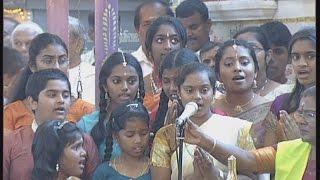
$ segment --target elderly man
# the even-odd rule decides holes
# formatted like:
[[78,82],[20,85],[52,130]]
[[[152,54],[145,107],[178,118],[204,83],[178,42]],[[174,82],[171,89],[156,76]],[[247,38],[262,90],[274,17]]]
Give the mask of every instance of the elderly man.
[[70,60],[69,69],[69,78],[71,85],[71,91],[73,96],[80,98],[94,105],[95,101],[95,89],[93,88],[95,84],[95,67],[87,62],[82,61],[81,55],[83,52],[85,45],[85,40],[86,38],[85,34],[85,30],[79,19],[69,16],[69,62]]
[[29,22],[24,22],[16,26],[11,35],[11,45],[13,49],[15,49],[21,53],[25,59],[26,63],[28,60],[29,56],[28,51],[29,53],[29,46],[31,41],[39,34],[43,33],[43,31],[41,27],[37,24],[31,21],[27,21]]

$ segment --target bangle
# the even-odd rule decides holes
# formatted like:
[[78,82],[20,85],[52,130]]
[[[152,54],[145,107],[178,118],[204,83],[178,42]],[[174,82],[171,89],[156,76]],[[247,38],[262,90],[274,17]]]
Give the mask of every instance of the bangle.
[[213,153],[213,152],[215,148],[217,143],[216,139],[213,139],[213,145],[209,153],[209,154]]

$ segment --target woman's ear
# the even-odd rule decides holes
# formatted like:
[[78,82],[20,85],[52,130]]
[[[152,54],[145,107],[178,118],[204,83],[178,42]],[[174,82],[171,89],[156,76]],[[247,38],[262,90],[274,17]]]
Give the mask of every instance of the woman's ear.
[[33,65],[29,63],[28,65],[32,73],[35,73],[37,70],[36,65]]
[[118,134],[116,133],[112,133],[112,136],[115,141],[118,142],[119,138]]

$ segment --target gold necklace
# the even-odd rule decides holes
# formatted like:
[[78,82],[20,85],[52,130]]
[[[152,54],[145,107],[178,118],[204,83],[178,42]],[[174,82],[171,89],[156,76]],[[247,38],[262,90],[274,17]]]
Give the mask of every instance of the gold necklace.
[[[255,97],[255,96],[254,92],[250,100],[244,104],[243,105],[239,105],[239,104],[234,106],[234,107],[233,111],[239,113],[239,112],[243,112],[245,110],[243,108],[245,107],[252,102]],[[227,104],[232,105],[230,102],[228,102],[226,95],[224,99]]]
[[[150,163],[148,159],[143,165],[144,168],[142,170],[137,177],[133,178],[132,177],[129,179],[132,180],[142,176],[143,175],[144,175],[149,168]],[[119,165],[117,168],[116,160],[116,158],[113,159],[113,164],[114,168],[118,173],[128,177],[129,177],[131,176],[129,176],[126,174],[128,173],[118,170],[122,168],[119,168]],[[118,159],[119,163],[117,163],[121,165],[123,164],[121,159],[120,157],[122,156],[119,156]],[[122,169],[124,169],[123,166]]]

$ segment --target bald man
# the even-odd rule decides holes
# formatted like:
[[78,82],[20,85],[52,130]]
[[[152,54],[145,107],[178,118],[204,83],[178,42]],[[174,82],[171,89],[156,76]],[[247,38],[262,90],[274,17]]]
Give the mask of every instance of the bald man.
[[31,42],[33,38],[39,34],[43,33],[43,31],[41,27],[37,24],[33,22],[29,21],[28,22],[24,22],[16,26],[11,35],[11,45],[13,49],[15,49],[21,53],[25,59],[26,63],[28,60],[29,56],[28,54],[30,42]]

